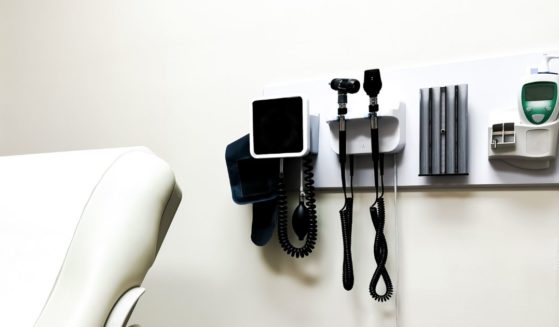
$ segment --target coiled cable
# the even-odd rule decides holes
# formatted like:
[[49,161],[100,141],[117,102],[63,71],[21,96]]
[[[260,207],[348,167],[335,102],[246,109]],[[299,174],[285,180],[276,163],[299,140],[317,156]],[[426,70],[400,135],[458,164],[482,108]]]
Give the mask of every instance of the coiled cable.
[[303,159],[304,175],[304,190],[306,203],[305,204],[308,210],[308,223],[309,225],[305,243],[301,248],[296,247],[290,242],[288,234],[288,203],[284,180],[283,165],[283,159],[280,159],[280,173],[277,186],[278,196],[278,238],[282,249],[292,257],[301,258],[309,255],[313,250],[317,240],[318,231],[314,189],[313,168],[312,158],[308,156]]
[[309,233],[314,233],[312,242],[313,248],[317,239],[317,233],[318,229],[317,220],[316,203],[314,181],[313,164],[313,160],[311,156],[307,156],[302,159],[303,161],[303,177],[304,185],[305,201],[306,199],[305,205],[308,211],[308,227]]
[[[379,119],[378,114],[379,108],[377,96],[382,88],[382,83],[379,69],[365,70],[364,79],[364,89],[370,99],[369,111],[371,138],[371,150],[373,166],[373,176],[375,188],[375,200],[370,209],[371,218],[376,232],[374,246],[374,255],[377,266],[370,282],[369,290],[372,297],[379,302],[383,302],[389,300],[393,293],[393,286],[385,266],[388,255],[388,249],[386,239],[383,232],[385,221],[384,186],[384,155],[380,152],[379,141]],[[386,289],[384,294],[380,295],[377,292],[377,285],[381,278],[384,280]],[[379,175],[381,185],[379,190]]]
[[345,202],[344,200],[344,205],[340,211],[339,210],[341,224],[343,243],[343,249],[344,253],[343,258],[343,265],[342,280],[344,289],[351,290],[353,286],[354,282],[353,266],[351,249],[352,235],[353,200],[353,168],[354,164],[353,155],[349,155],[350,163],[350,186],[351,196],[348,196],[345,183],[345,166],[342,170],[342,180]]
[[[369,289],[371,296],[376,300],[380,302],[384,302],[390,299],[393,293],[393,285],[385,266],[387,261],[388,253],[388,248],[385,236],[384,237],[385,213],[384,190],[384,155],[380,153],[380,168],[381,192],[379,195],[377,190],[376,200],[370,208],[371,219],[376,232],[374,244],[374,256],[377,266],[370,282]],[[383,279],[385,286],[385,294],[378,294],[376,289],[381,278]]]

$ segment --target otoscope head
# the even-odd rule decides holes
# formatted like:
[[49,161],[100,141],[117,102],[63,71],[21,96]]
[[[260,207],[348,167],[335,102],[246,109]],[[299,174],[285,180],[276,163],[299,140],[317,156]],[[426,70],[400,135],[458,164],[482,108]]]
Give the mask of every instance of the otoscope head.
[[365,91],[369,97],[377,97],[382,87],[382,83],[380,75],[380,70],[378,69],[372,69],[370,70],[366,70],[364,74],[364,82],[363,87]]
[[348,93],[352,94],[358,92],[360,88],[360,83],[357,79],[353,79],[335,78],[337,79],[333,79],[330,83],[331,88],[341,93]]

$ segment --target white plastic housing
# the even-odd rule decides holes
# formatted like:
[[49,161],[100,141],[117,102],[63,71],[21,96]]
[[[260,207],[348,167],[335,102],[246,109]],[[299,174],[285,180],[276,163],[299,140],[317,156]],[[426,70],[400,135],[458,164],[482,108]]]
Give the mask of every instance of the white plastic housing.
[[[515,120],[510,118],[515,116],[515,110],[498,114],[494,114],[490,119],[488,131],[489,138],[488,147],[488,155],[490,160],[500,159],[516,167],[526,169],[545,169],[550,167],[551,161],[555,159],[557,154],[557,144],[559,133],[559,120],[555,120],[550,123],[539,125],[528,124],[524,122],[519,122],[517,116]],[[508,123],[514,123],[514,141],[507,144],[491,142],[495,139],[492,128],[492,124]]]
[[[520,85],[518,92],[517,99],[517,107],[518,113],[522,122],[528,124],[532,124],[527,118],[524,112],[522,100],[522,89],[525,84],[537,82],[551,82],[556,84],[559,90],[559,75],[550,73],[540,73],[538,74],[531,74],[525,77]],[[548,120],[549,124],[558,118],[559,114],[559,101],[556,101],[555,107],[550,110],[554,110]]]
[[[402,101],[396,109],[379,112],[379,151],[382,153],[395,153],[399,152],[404,148],[405,142],[405,105]],[[346,130],[347,154],[371,154],[370,118],[368,117],[352,117],[346,118]],[[333,151],[339,155],[339,120],[331,120],[327,122],[330,128],[330,144]]]

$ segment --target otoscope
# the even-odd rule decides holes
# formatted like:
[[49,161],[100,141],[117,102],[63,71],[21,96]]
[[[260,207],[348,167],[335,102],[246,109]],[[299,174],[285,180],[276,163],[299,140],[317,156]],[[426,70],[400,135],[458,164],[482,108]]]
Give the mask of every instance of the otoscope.
[[[371,134],[371,141],[372,157],[374,172],[375,194],[375,200],[370,209],[370,213],[373,225],[376,231],[374,246],[374,255],[377,266],[370,283],[369,290],[372,297],[379,302],[384,302],[391,298],[393,291],[393,286],[385,266],[388,254],[388,249],[386,240],[383,232],[385,221],[384,188],[384,155],[380,153],[379,146],[379,141],[378,118],[377,114],[379,109],[377,97],[382,87],[382,83],[379,69],[365,70],[364,77],[364,89],[370,99],[369,110],[369,114]],[[382,276],[386,289],[384,294],[379,295],[376,290],[379,281]],[[380,185],[379,187],[379,176],[380,174]]]
[[342,185],[345,200],[344,205],[340,212],[344,251],[343,266],[343,285],[346,290],[351,290],[354,283],[353,268],[351,252],[352,213],[353,203],[353,156],[350,156],[350,179],[351,195],[348,195],[346,188],[346,174],[345,170],[346,164],[346,125],[345,116],[347,113],[347,94],[357,93],[360,88],[360,84],[358,80],[352,79],[338,79],[331,80],[330,85],[332,89],[338,92],[338,110],[339,132],[339,157]]

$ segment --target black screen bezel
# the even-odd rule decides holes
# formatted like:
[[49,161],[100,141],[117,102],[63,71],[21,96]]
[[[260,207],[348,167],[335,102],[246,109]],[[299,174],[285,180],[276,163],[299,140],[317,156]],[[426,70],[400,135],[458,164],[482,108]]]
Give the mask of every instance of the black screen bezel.
[[302,153],[305,149],[305,110],[303,97],[299,96],[274,98],[254,100],[252,106],[252,129],[253,151],[255,155],[296,155]]

